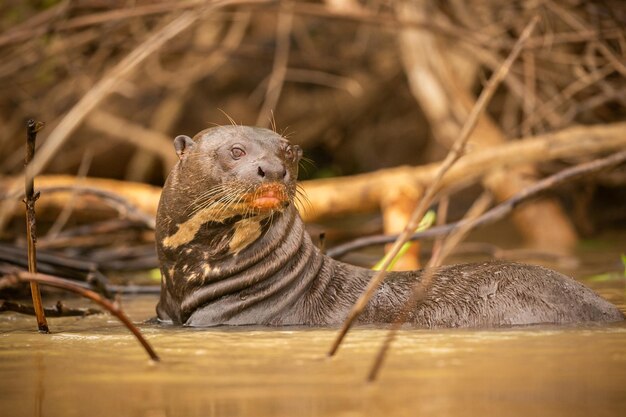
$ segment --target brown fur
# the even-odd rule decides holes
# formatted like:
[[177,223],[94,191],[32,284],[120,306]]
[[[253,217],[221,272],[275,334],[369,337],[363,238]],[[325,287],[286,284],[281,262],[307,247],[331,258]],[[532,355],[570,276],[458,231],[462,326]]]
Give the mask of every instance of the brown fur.
[[[181,160],[174,168],[164,187],[157,216],[157,246],[163,278],[161,298],[157,310],[160,320],[191,326],[240,325],[291,325],[334,326],[340,324],[371,278],[372,271],[336,261],[324,255],[313,245],[293,204],[300,151],[274,132],[256,128],[232,126],[211,129],[198,134],[192,143],[190,138],[176,139]],[[584,286],[557,272],[537,266],[498,261],[447,266],[438,270],[424,300],[412,312],[408,322],[425,327],[479,327],[624,320],[619,310]],[[414,285],[423,277],[420,271],[390,273],[360,317],[360,323],[388,323],[393,321]],[[213,189],[228,189],[222,184],[235,184],[232,197],[219,194],[221,199],[231,201],[229,208],[212,211],[211,206],[200,210],[189,219],[189,213],[197,209],[199,195]],[[284,191],[285,204],[268,210],[264,204],[252,209],[256,191],[269,185]],[[237,158],[227,151],[234,146],[245,148],[245,156]]]

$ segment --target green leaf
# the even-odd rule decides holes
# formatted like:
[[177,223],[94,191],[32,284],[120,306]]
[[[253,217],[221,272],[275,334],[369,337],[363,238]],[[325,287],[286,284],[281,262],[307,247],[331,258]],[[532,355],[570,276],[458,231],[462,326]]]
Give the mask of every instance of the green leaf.
[[[416,232],[420,232],[425,230],[431,227],[434,223],[436,219],[436,214],[433,210],[429,210],[423,217],[415,231]],[[393,259],[388,266],[387,271],[391,270],[397,262],[409,249],[415,242],[406,242],[401,248],[398,253]],[[372,267],[372,270],[378,271],[382,269],[383,264],[388,260],[390,254],[386,254],[385,256]]]

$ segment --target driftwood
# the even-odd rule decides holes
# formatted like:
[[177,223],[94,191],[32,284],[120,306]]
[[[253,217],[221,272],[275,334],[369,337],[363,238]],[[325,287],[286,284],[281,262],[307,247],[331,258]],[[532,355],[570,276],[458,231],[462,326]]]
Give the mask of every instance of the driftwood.
[[[66,205],[71,197],[74,187],[87,191],[76,196],[74,212],[79,216],[81,212],[93,211],[95,207],[105,211],[102,206],[94,204],[100,199],[109,197],[112,204],[111,212],[118,211],[124,218],[128,213],[132,218],[135,214],[138,218],[148,225],[153,224],[161,188],[145,184],[98,178],[80,178],[64,175],[53,175],[47,176],[43,175],[36,178],[35,182],[37,189],[41,191],[44,196],[40,198],[39,204],[40,212],[52,209],[57,210]],[[6,179],[1,182],[0,191],[3,195],[3,199],[18,197],[9,195],[11,179]]]
[[[591,155],[615,151],[626,147],[626,122],[595,126],[577,126],[550,134],[542,135],[504,144],[498,147],[477,151],[462,157],[442,179],[442,189],[470,184],[477,181],[487,173],[497,168],[515,166],[521,164],[543,162],[561,158],[586,158]],[[406,187],[419,190],[432,181],[439,165],[434,163],[416,167],[398,167],[365,174],[321,180],[304,181],[302,185],[311,202],[310,207],[300,207],[303,218],[310,222],[325,217],[338,216],[361,212],[373,212],[379,210],[388,192]],[[155,215],[161,188],[144,184],[97,178],[86,178],[80,181],[81,186],[97,189],[119,196],[139,211],[150,216]],[[47,194],[45,190],[54,187],[70,187],[79,181],[75,176],[39,176],[35,183],[42,195],[38,202],[40,211],[57,210],[66,204],[71,195],[70,191]],[[79,196],[75,212],[89,210],[93,202],[91,197]],[[5,179],[0,182],[0,193],[6,198],[13,179]]]

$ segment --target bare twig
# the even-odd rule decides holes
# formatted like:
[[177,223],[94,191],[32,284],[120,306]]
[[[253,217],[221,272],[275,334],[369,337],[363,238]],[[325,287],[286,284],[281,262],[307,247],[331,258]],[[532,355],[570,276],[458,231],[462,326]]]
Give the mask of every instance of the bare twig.
[[[26,206],[26,222],[28,249],[28,269],[30,273],[37,274],[36,244],[36,224],[35,205],[36,201],[39,197],[39,193],[34,193],[34,177],[31,175],[25,175],[25,195],[24,202]],[[33,303],[33,307],[35,311],[39,333],[49,333],[49,331],[41,298],[40,291],[37,282],[31,282],[30,286]],[[27,141],[25,163],[25,169],[27,172],[31,170],[30,164],[34,157],[37,132],[43,128],[44,124],[31,119],[27,123]]]
[[[582,32],[594,29],[587,27],[586,23],[575,16],[571,11],[559,4],[553,1],[548,1],[544,4],[557,15],[561,17],[561,19],[573,28],[581,32]],[[601,52],[613,66],[616,71],[620,72],[622,76],[626,76],[626,65],[617,57],[615,55],[607,45],[607,44],[601,41],[601,37],[599,37],[593,41],[598,47]]]
[[66,1],[63,1],[41,12],[29,19],[7,31],[0,36],[0,47],[10,43],[16,43],[26,39],[30,38],[35,34],[42,34],[48,31],[49,22],[60,15],[66,12],[70,2]]
[[[58,275],[75,280],[86,281],[92,282],[96,287],[101,288],[106,285],[107,280],[105,276],[100,273],[98,263],[90,260],[86,260],[75,256],[70,258],[41,248],[38,244],[37,259],[37,271],[54,275]],[[27,268],[28,260],[23,258],[23,251],[21,247],[0,243],[0,261],[23,268]]]
[[609,64],[596,71],[587,74],[582,77],[578,78],[561,91],[560,93],[554,96],[548,101],[541,105],[523,122],[521,127],[522,131],[527,131],[536,126],[546,112],[550,113],[555,111],[560,105],[573,97],[577,93],[605,78],[616,70]]
[[424,19],[420,20],[399,18],[389,13],[383,13],[373,12],[365,8],[360,8],[358,11],[346,9],[339,10],[330,8],[324,5],[307,2],[295,2],[293,8],[296,14],[350,21],[396,29],[399,28],[410,28],[427,30],[445,36],[452,38],[456,41],[474,43],[480,45],[487,45],[491,47],[501,44],[500,40],[494,39],[486,34],[473,31],[460,27]]
[[[75,206],[76,200],[76,192],[73,192],[68,203],[63,208],[61,212],[46,234],[46,238],[53,239],[58,236],[61,230],[67,223],[70,218]],[[77,173],[77,177],[81,182],[85,178],[89,170],[93,156],[93,152],[89,147],[85,152]]]
[[290,6],[284,10],[279,11],[276,32],[276,45],[273,69],[268,83],[264,102],[257,118],[256,125],[261,126],[269,124],[271,111],[274,110],[278,102],[286,76],[290,45],[290,39],[293,20],[293,13]]
[[114,90],[117,85],[130,74],[148,57],[160,48],[168,41],[176,36],[189,27],[199,18],[200,14],[192,12],[185,12],[160,30],[155,33],[124,58],[79,101],[67,114],[51,133],[45,146],[41,150],[34,162],[33,175],[37,174],[48,163],[68,137],[97,105]]
[[365,307],[384,278],[389,264],[401,248],[408,240],[426,211],[437,191],[443,176],[460,157],[464,151],[465,145],[479,118],[500,83],[505,77],[539,20],[538,16],[534,17],[526,27],[509,55],[498,70],[494,73],[486,86],[481,93],[466,121],[457,139],[442,163],[434,180],[426,190],[424,196],[416,208],[405,229],[393,245],[390,251],[391,255],[383,264],[380,271],[372,278],[364,292],[354,305],[331,347],[329,354],[331,356],[335,354],[347,332]]
[[353,78],[340,76],[326,72],[306,69],[292,68],[288,68],[285,77],[285,79],[291,82],[315,84],[345,91],[352,96],[358,98],[362,97],[364,93],[364,89],[360,82]]
[[[438,206],[437,212],[436,225],[441,226],[445,225],[447,217],[449,205],[449,195],[444,195],[441,199]],[[441,251],[444,242],[442,234],[436,238],[432,248],[432,257],[438,257]]]
[[143,127],[124,118],[102,110],[95,110],[88,119],[87,124],[92,128],[107,134],[113,139],[134,145],[143,152],[159,156],[165,166],[169,169],[175,164],[178,159],[175,154],[171,149],[171,139],[166,135],[160,132]]
[[[84,15],[78,16],[68,20],[61,21],[54,25],[54,29],[60,31],[67,31],[134,18],[154,15],[171,13],[179,10],[194,9],[200,9],[207,6],[207,0],[191,0],[186,2],[175,1],[144,5],[137,4],[133,7],[122,7],[112,10]],[[49,31],[49,27],[41,26],[33,28],[20,25],[9,32],[0,36],[0,47],[13,43],[17,43],[30,38],[43,35]],[[214,2],[216,7],[223,7],[231,5],[247,5],[251,7],[263,5],[276,2],[273,0],[227,0]]]
[[73,292],[95,302],[107,310],[121,321],[137,339],[146,351],[152,360],[157,361],[161,360],[151,346],[138,329],[125,314],[121,308],[92,291],[81,287],[70,281],[54,276],[42,274],[34,274],[23,272],[19,272],[18,276],[21,280],[43,284]]

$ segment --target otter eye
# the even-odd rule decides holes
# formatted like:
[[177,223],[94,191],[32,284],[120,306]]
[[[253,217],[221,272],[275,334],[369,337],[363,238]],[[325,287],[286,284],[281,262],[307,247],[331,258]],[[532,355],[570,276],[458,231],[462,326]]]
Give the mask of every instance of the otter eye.
[[285,158],[288,159],[293,160],[294,156],[294,152],[292,147],[290,146],[285,149]]
[[245,155],[246,154],[244,150],[238,147],[233,147],[231,150],[231,154],[234,160],[235,159],[239,159]]

